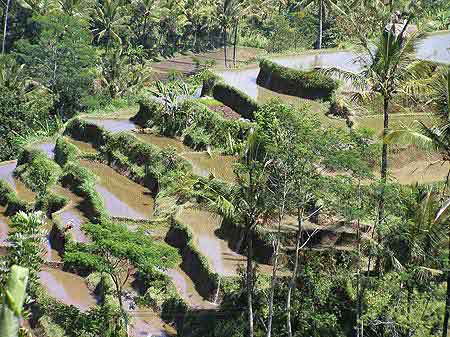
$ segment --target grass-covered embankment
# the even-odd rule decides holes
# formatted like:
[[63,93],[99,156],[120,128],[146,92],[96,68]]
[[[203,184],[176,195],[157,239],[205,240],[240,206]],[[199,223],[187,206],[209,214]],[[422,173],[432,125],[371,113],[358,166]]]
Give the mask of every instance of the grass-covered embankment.
[[181,137],[185,145],[197,150],[203,150],[210,146],[227,154],[232,154],[237,152],[241,149],[250,130],[255,125],[245,121],[225,119],[222,115],[217,112],[213,111],[197,100],[190,100],[183,102],[179,109],[176,119],[169,122],[166,119],[167,113],[164,106],[155,100],[150,98],[144,98],[139,103],[140,107],[138,113],[131,119],[139,125],[156,128],[160,133],[165,135]]
[[207,71],[204,76],[202,91],[201,96],[210,96],[226,105],[238,113],[244,118],[251,120],[255,119],[255,113],[258,109],[258,105],[257,102],[245,93],[238,89],[223,82],[220,76],[209,71]]
[[317,71],[313,70],[308,71],[298,70],[282,66],[268,60],[262,60],[260,63],[260,70],[257,79],[257,84],[268,89],[285,94],[310,99],[316,99],[331,100],[338,86],[338,82],[332,78]]

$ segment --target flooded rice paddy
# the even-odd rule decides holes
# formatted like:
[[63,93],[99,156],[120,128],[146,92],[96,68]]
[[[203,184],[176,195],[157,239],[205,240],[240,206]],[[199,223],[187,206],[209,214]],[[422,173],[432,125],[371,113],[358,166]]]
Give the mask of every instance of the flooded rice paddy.
[[86,311],[96,304],[96,300],[89,290],[84,279],[84,278],[71,273],[66,272],[56,269],[45,268],[39,272],[39,277],[41,285],[46,289],[51,296],[68,305],[73,305],[82,311]]
[[193,308],[213,308],[217,306],[215,304],[204,299],[197,291],[193,282],[189,276],[178,266],[178,267],[171,269],[166,270],[165,272],[172,280],[177,290],[179,295]]
[[16,192],[18,197],[23,200],[30,202],[34,201],[35,197],[35,193],[30,190],[19,180],[14,177],[13,173],[17,165],[17,160],[12,161],[0,163],[0,180],[2,180],[9,184],[14,191]]
[[222,219],[219,215],[206,211],[194,208],[185,208],[177,215],[180,222],[188,226],[192,231],[195,243],[199,250],[207,259],[214,271],[220,275],[227,276],[237,275],[237,268],[245,263],[245,257],[236,253],[228,247],[227,241],[221,239],[216,235],[216,231],[220,228]]
[[90,240],[86,234],[81,228],[82,225],[89,222],[89,221],[85,215],[82,211],[82,206],[83,198],[77,195],[68,189],[62,187],[58,185],[53,188],[53,192],[54,192],[65,197],[69,200],[69,204],[67,205],[61,210],[57,212],[53,215],[56,220],[60,222],[63,226],[69,230],[73,237],[76,242],[89,242]]
[[55,147],[55,143],[53,142],[37,142],[39,143],[32,144],[31,147],[35,149],[39,150],[46,154],[49,159],[53,160],[55,155],[54,151]]
[[98,176],[99,180],[95,188],[103,198],[105,202],[105,206],[110,216],[117,217],[121,217],[133,219],[148,219],[152,217],[154,206],[154,201],[150,191],[146,188],[134,182],[122,175],[118,173],[107,165],[97,162],[82,160],[81,165],[91,170],[94,174]]

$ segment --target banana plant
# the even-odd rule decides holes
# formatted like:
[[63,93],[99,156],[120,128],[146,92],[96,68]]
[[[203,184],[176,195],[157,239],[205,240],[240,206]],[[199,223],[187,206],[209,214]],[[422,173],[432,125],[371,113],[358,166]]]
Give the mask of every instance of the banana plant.
[[5,337],[17,337],[19,331],[21,314],[22,316],[23,305],[26,295],[26,290],[29,273],[29,269],[14,265],[11,268],[9,277],[5,288],[2,295],[2,305],[0,315],[0,336]]

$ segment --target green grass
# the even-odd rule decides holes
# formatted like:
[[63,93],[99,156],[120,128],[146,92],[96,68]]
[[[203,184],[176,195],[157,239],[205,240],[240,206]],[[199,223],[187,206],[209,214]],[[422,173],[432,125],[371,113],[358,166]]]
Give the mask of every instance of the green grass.
[[205,105],[210,107],[213,106],[223,106],[225,105],[221,102],[213,98],[202,98],[193,100],[201,103]]

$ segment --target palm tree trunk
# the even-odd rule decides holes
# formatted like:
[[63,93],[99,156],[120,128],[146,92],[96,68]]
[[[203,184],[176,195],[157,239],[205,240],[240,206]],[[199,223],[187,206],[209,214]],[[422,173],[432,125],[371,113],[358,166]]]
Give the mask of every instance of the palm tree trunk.
[[[388,145],[383,141],[382,148],[381,169],[380,173],[381,177],[381,184],[382,184],[379,198],[378,209],[378,217],[376,225],[372,230],[371,238],[374,238],[376,230],[376,228],[380,226],[384,220],[385,202],[385,187],[387,179],[388,157]],[[384,104],[383,111],[384,117],[383,136],[383,140],[389,132],[389,105],[390,101],[389,97],[385,96],[384,99]],[[367,268],[367,272],[370,273],[371,268],[372,256],[369,256]],[[378,263],[375,264],[378,265]]]
[[224,53],[224,62],[226,68],[227,66],[227,29],[225,25],[224,27],[223,37]]
[[253,251],[253,244],[252,239],[251,226],[248,230],[247,235],[248,244],[247,245],[247,260],[246,273],[247,271],[246,280],[248,312],[248,330],[249,328],[248,337],[254,337],[253,309],[253,267],[252,263]]
[[323,27],[323,9],[324,3],[323,5],[323,0],[320,0],[319,3],[319,29],[318,44],[317,42],[318,49],[321,49],[322,47]]
[[235,25],[234,29],[234,33],[233,50],[233,66],[236,67],[236,49],[237,41],[238,25],[238,21],[237,19]]
[[298,223],[298,227],[296,243],[295,257],[294,266],[291,279],[289,283],[288,288],[286,304],[286,311],[287,315],[286,317],[287,329],[288,337],[292,337],[291,313],[291,300],[292,292],[296,284],[298,270],[299,264],[299,256],[301,244],[302,231],[303,221],[303,210],[298,207],[297,213]]
[[[446,297],[445,310],[443,326],[442,337],[448,337],[449,320],[450,314],[450,270],[447,270],[447,286]],[[450,266],[450,227],[446,230],[448,230],[448,266]]]
[[9,9],[11,0],[7,0],[6,5],[4,17],[3,38],[2,36],[2,47],[1,54],[3,55],[5,52],[6,36],[7,32],[8,20]]
[[[381,178],[382,188],[380,196],[378,214],[378,224],[380,224],[384,221],[385,191],[385,186],[387,179],[388,157],[388,145],[383,141],[382,149],[381,172]],[[383,138],[388,135],[389,129],[389,98],[384,96],[384,111],[383,109],[384,117]]]

